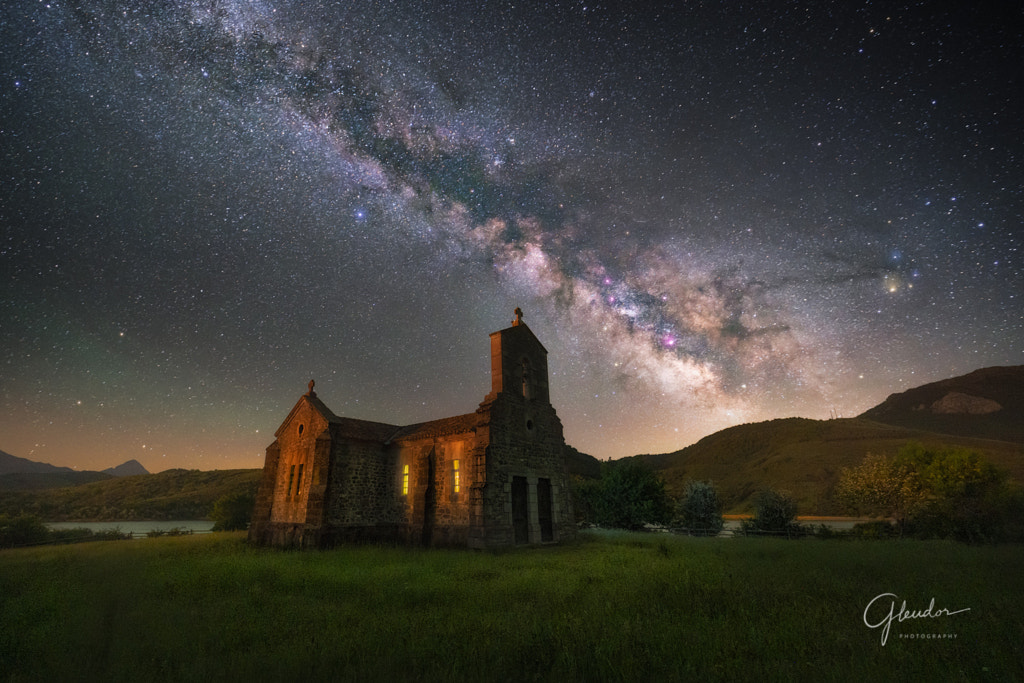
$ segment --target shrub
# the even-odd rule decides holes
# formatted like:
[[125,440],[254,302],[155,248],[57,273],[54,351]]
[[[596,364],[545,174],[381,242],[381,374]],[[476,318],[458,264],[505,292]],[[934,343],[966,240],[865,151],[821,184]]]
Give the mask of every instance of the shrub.
[[986,542],[1018,539],[1023,535],[1020,521],[1021,495],[1008,486],[1006,476],[975,452],[960,448],[935,448],[909,442],[892,458],[869,455],[860,466],[844,470],[837,488],[838,496],[857,512],[866,511],[892,517],[902,532],[921,538],[945,538],[971,542]]
[[721,503],[716,490],[712,483],[704,481],[689,481],[686,486],[678,505],[677,512],[679,520],[684,527],[692,534],[700,536],[714,536],[721,532],[724,526],[724,522],[721,510]]
[[797,510],[795,502],[791,496],[784,492],[773,489],[765,489],[758,496],[754,517],[751,521],[751,526],[753,530],[762,532],[791,534],[799,530],[799,525],[795,524],[795,519]]
[[899,535],[899,531],[897,527],[888,521],[882,520],[867,522],[855,524],[849,535],[859,538],[870,539],[881,539],[894,538]]
[[601,526],[637,530],[648,524],[663,524],[669,522],[672,516],[672,506],[662,478],[640,462],[632,459],[624,462],[602,463],[602,479],[577,487],[578,503],[585,512],[587,521]]
[[0,515],[0,547],[14,547],[44,543],[49,540],[49,530],[43,522],[36,517],[28,515],[11,516],[7,515]]
[[255,502],[255,498],[252,493],[244,492],[224,495],[215,502],[210,516],[215,523],[212,529],[214,531],[245,530],[250,523]]

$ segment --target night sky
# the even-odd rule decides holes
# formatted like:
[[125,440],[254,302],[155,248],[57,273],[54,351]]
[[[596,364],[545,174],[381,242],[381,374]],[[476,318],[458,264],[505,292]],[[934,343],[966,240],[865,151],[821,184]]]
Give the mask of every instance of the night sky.
[[490,389],[488,333],[509,326],[516,305],[549,352],[552,396],[569,444],[600,458],[676,450],[726,426],[780,417],[853,417],[894,392],[987,366],[1024,364],[1024,17],[1018,3],[734,2],[649,3],[317,2],[19,0],[0,7],[0,450],[48,463],[100,470],[134,457],[149,469],[260,467],[273,433],[313,377],[319,395],[337,414],[403,425],[473,411]]

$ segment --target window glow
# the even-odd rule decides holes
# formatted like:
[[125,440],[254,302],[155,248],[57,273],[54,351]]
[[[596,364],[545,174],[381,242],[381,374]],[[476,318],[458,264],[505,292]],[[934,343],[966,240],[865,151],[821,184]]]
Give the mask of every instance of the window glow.
[[455,459],[453,462],[453,492],[457,494],[460,492],[460,481],[459,460]]
[[408,495],[409,485],[409,465],[405,464],[403,469],[402,490],[402,495]]

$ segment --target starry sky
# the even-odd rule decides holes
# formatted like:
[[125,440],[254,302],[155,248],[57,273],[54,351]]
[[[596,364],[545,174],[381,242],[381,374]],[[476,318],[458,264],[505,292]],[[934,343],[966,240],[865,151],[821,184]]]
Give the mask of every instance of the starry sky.
[[516,305],[549,352],[552,398],[570,444],[601,459],[676,450],[726,426],[781,417],[855,416],[897,391],[987,366],[1024,364],[1024,17],[1018,3],[766,2],[358,2],[19,0],[0,7],[0,450],[55,465],[101,470],[134,457],[150,470],[258,467],[277,427],[313,377],[320,396],[337,414],[403,425],[473,411],[489,390],[489,333],[509,325]]

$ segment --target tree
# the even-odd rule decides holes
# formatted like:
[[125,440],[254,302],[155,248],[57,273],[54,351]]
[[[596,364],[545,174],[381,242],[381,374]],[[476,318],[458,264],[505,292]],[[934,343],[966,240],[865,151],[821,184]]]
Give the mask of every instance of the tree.
[[43,543],[48,540],[50,533],[48,527],[40,520],[34,516],[26,515],[11,516],[7,515],[0,515],[0,547],[15,547]]
[[637,460],[631,459],[624,462],[602,463],[602,478],[577,489],[582,507],[588,511],[589,521],[601,526],[629,529],[641,529],[646,523],[657,524],[667,523],[672,517],[672,505],[661,477]]
[[917,473],[917,466],[906,458],[898,460],[868,453],[862,465],[852,468],[844,468],[837,485],[836,496],[859,514],[867,513],[892,517],[901,526],[908,516],[917,512],[924,504],[927,498],[927,493]]
[[769,488],[760,492],[757,499],[754,518],[751,526],[758,531],[775,532],[788,532],[794,529],[794,522],[797,510],[796,503],[788,493]]
[[1002,511],[1012,497],[1006,485],[1006,476],[976,452],[960,448],[937,448],[911,442],[902,447],[895,457],[873,456],[869,454],[859,467],[844,469],[837,487],[838,497],[859,512],[865,511],[893,517],[901,529],[908,528],[916,535],[957,538],[970,541],[999,537],[1007,515]]
[[212,531],[243,530],[247,528],[251,518],[255,501],[253,494],[248,492],[226,494],[215,502],[210,516],[215,522]]
[[721,531],[724,525],[721,509],[721,503],[716,490],[711,482],[701,481],[689,481],[686,486],[678,505],[677,512],[682,525],[695,535],[704,536],[715,536]]

